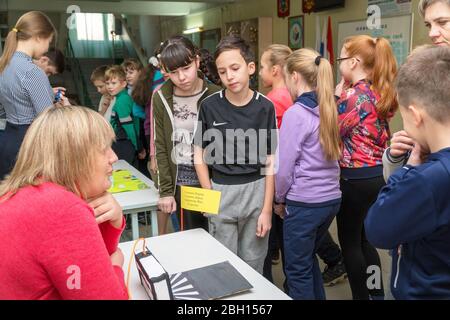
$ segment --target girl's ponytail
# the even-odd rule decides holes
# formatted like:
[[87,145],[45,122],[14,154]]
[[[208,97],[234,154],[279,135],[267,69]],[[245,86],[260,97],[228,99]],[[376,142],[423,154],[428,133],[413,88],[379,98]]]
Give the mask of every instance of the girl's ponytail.
[[287,73],[292,74],[294,71],[299,73],[309,86],[317,92],[320,118],[319,135],[321,145],[327,160],[339,160],[341,151],[340,144],[340,138],[338,124],[337,108],[334,96],[334,82],[333,71],[330,62],[322,57],[315,50],[305,48],[294,51],[287,59],[285,69]]
[[378,38],[374,40],[376,42],[375,47],[375,58],[372,79],[373,85],[375,89],[381,96],[377,104],[377,110],[380,117],[387,119],[397,110],[398,104],[394,87],[394,83],[397,72],[397,63],[391,47],[388,41],[384,38]]
[[9,33],[6,39],[4,51],[0,59],[0,73],[2,73],[10,62],[13,55],[17,48],[18,42],[22,40],[25,41],[34,37],[40,37],[46,39],[50,38],[52,36],[56,35],[56,30],[53,24],[47,15],[39,11],[30,11],[21,16],[14,27]]
[[316,58],[319,63],[318,67],[316,91],[318,96],[318,100],[320,117],[320,125],[319,130],[320,142],[324,151],[327,160],[339,160],[341,151],[340,144],[340,138],[338,126],[338,121],[337,108],[334,95],[334,82],[333,71],[330,63],[327,59],[321,58],[320,59]]
[[2,56],[0,58],[0,72],[1,74],[9,63],[13,55],[17,48],[18,40],[18,32],[21,31],[15,28],[9,32],[6,39],[5,44],[5,45]]

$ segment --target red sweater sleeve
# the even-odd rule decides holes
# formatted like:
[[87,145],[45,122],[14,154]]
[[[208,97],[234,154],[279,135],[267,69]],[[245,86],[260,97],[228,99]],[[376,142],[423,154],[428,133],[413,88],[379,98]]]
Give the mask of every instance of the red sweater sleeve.
[[45,240],[40,244],[35,256],[46,271],[50,281],[63,299],[129,299],[124,281],[124,275],[121,267],[111,265],[110,255],[108,251],[117,248],[117,243],[121,231],[112,227],[109,223],[99,228],[95,220],[93,212],[86,204],[77,204],[65,209],[63,216],[56,217],[47,223],[48,228]]
[[117,250],[118,244],[120,240],[121,235],[125,227],[126,223],[126,221],[124,217],[123,216],[122,226],[118,229],[112,226],[110,222],[105,222],[99,225],[100,230],[109,255],[111,255]]

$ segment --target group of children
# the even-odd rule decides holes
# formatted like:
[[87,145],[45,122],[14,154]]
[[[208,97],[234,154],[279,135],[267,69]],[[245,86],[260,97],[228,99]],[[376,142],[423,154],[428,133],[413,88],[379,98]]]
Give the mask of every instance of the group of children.
[[[151,119],[145,129],[148,143],[154,143],[154,177],[160,190],[159,212],[164,234],[168,215],[179,212],[181,186],[192,186],[221,191],[220,215],[214,215],[186,212],[183,224],[186,229],[201,227],[209,231],[214,237],[262,274],[268,250],[268,234],[273,224],[281,226],[284,269],[287,281],[286,290],[293,299],[325,299],[322,277],[316,255],[333,219],[337,217],[339,239],[354,299],[383,299],[384,287],[367,288],[368,266],[381,266],[378,253],[366,236],[365,220],[368,210],[388,212],[375,201],[384,184],[382,159],[390,137],[388,121],[393,117],[398,105],[394,83],[397,72],[395,58],[387,39],[357,36],[346,39],[338,60],[342,81],[335,87],[332,64],[312,49],[301,49],[294,52],[284,45],[272,45],[263,52],[259,72],[265,86],[271,89],[267,96],[250,89],[250,78],[256,71],[255,59],[248,45],[240,38],[226,37],[218,44],[214,59],[222,88],[211,82],[200,70],[200,53],[190,40],[182,37],[174,37],[162,43],[158,57],[159,67],[166,75],[166,81],[154,92],[147,83],[146,90],[151,93],[145,104],[147,116]],[[133,92],[143,77],[138,74],[143,70],[133,62],[125,61],[122,67],[114,66],[93,73],[92,80],[103,95],[99,110],[108,116],[120,141],[122,127],[138,153],[139,118],[145,115]],[[367,223],[381,220],[373,212]],[[251,138],[250,130],[257,132],[256,139]],[[398,77],[412,77],[404,71]],[[416,61],[413,56],[404,67]]]
[[148,154],[150,138],[149,130],[144,130],[145,126],[149,121],[151,96],[155,88],[164,81],[162,73],[155,66],[151,65],[144,69],[141,63],[136,59],[131,58],[124,61],[121,65],[101,66],[96,68],[91,75],[91,81],[98,91],[102,96],[99,105],[98,110],[112,125],[116,134],[116,141],[113,148],[120,159],[123,159],[143,170],[142,160],[148,159]]

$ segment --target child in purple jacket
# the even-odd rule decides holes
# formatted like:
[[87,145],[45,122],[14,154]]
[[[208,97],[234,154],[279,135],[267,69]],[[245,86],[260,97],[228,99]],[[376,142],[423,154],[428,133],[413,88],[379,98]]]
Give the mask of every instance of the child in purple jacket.
[[337,110],[334,98],[334,85],[332,69],[329,61],[321,57],[316,51],[309,49],[300,49],[289,55],[286,64],[286,83],[295,104],[286,111],[280,133],[278,156],[278,171],[276,177],[276,203],[286,205],[284,223],[285,268],[290,296],[295,299],[325,299],[322,277],[316,255],[320,243],[339,209],[341,201],[341,193],[339,185],[339,170],[338,161],[340,154]]

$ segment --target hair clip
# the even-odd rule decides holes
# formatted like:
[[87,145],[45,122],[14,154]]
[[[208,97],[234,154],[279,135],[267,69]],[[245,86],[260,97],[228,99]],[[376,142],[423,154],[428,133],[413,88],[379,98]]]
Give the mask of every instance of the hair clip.
[[320,62],[322,58],[322,56],[318,55],[320,56],[317,56],[315,60],[315,63],[318,67],[320,64]]
[[13,28],[12,31],[17,33],[20,31],[16,28]]
[[155,67],[155,68],[159,67],[159,63],[158,58],[155,57],[153,56],[149,58],[149,63]]

